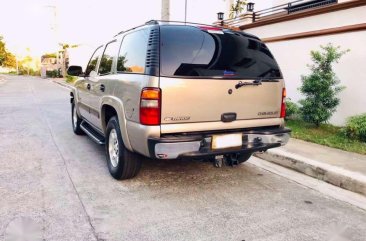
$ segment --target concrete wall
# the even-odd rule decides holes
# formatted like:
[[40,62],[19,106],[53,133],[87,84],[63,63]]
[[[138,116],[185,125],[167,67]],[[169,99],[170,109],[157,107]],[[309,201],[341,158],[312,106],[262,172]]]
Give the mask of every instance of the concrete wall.
[[[330,122],[336,125],[343,125],[347,117],[366,112],[366,31],[360,31],[356,32],[351,32],[307,38],[274,42],[267,44],[279,63],[286,81],[288,97],[297,102],[302,97],[297,88],[301,85],[301,75],[308,74],[309,70],[306,64],[311,64],[310,53],[311,50],[319,49],[319,45],[325,45],[328,43],[341,46],[342,49],[350,49],[350,52],[343,56],[339,63],[334,66],[335,71],[341,82],[346,88],[340,95],[341,103]],[[366,7],[355,8],[319,15],[273,24],[252,28],[245,31],[263,38],[267,38],[322,29],[344,26],[353,24],[366,23]]]

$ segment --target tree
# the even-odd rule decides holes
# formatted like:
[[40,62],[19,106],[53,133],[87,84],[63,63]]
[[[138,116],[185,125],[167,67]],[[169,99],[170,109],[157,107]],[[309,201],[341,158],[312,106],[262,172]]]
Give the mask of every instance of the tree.
[[0,66],[15,68],[16,66],[16,60],[15,56],[11,53],[7,51],[5,43],[2,36],[0,36]]
[[312,123],[318,126],[322,123],[328,121],[336,109],[341,100],[337,97],[338,93],[345,88],[339,85],[340,82],[333,70],[334,63],[338,63],[340,59],[348,50],[342,51],[339,46],[335,47],[330,43],[325,46],[320,46],[321,50],[319,51],[311,51],[311,57],[313,64],[309,66],[311,73],[306,76],[302,76],[302,86],[298,89],[306,98],[300,101],[301,106],[300,110],[302,118],[307,122]]
[[3,42],[3,38],[4,37],[0,36],[0,66],[2,66],[4,61],[5,61],[7,52],[6,53],[5,43]]
[[13,53],[8,53],[3,64],[3,66],[12,68],[16,68],[16,59],[15,55],[11,54]]
[[236,0],[236,3],[235,3],[231,5],[229,18],[236,18],[238,15],[239,14],[244,10],[244,6],[247,4],[245,0]]

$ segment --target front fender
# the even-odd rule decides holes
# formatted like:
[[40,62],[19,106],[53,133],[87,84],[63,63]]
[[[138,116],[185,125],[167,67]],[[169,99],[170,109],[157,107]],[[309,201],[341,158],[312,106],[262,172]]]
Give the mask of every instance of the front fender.
[[75,87],[71,86],[70,87],[70,103],[73,103],[73,101],[77,100],[77,92]]
[[79,108],[78,97],[77,89],[73,86],[70,86],[70,104],[74,104],[74,105],[79,116],[80,116],[80,112]]

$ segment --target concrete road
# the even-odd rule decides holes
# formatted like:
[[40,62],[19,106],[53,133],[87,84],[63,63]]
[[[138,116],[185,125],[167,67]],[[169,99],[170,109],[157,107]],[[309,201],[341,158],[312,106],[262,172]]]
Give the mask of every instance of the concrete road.
[[0,87],[0,240],[12,240],[22,232],[33,235],[33,240],[213,240],[347,240],[366,240],[366,212],[356,207],[330,197],[248,163],[235,168],[225,167],[218,170],[208,163],[173,161],[144,161],[142,170],[136,179],[125,181],[115,181],[108,173],[103,147],[95,144],[87,137],[74,135],[71,129],[69,94],[67,90],[50,81],[32,77],[16,77],[0,76],[4,80]]

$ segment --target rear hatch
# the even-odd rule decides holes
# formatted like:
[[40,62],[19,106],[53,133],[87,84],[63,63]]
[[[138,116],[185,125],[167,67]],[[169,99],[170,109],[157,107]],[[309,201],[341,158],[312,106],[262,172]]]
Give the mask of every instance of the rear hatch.
[[161,124],[168,124],[207,122],[223,121],[223,115],[229,116],[236,115],[236,120],[248,120],[268,118],[280,118],[282,95],[284,84],[280,70],[273,56],[267,47],[256,37],[240,32],[207,27],[164,25],[160,27],[161,37],[160,56],[160,87],[162,91]]

